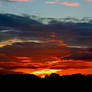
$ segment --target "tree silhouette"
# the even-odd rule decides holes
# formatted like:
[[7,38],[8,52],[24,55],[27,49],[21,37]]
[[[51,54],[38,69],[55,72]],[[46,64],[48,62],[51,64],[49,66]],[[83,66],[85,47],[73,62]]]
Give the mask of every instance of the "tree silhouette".
[[0,81],[5,80],[3,81],[11,80],[9,81],[13,80],[14,81],[15,80],[22,81],[20,80],[25,81],[39,80],[58,80],[62,81],[67,80],[92,80],[92,75],[84,75],[78,74],[66,75],[60,76],[59,74],[53,73],[52,74],[48,75],[50,76],[46,75],[45,78],[41,78],[35,75],[31,74],[12,74],[4,75],[0,75]]

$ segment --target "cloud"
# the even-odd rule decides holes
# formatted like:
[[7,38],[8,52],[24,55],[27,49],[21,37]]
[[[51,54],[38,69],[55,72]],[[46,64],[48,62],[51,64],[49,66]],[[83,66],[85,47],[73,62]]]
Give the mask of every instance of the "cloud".
[[[0,54],[0,72],[1,70],[3,74],[12,73],[31,73],[35,74],[37,72],[36,76],[37,75],[42,71],[43,73],[41,74],[45,74],[48,73],[48,75],[51,71],[51,73],[55,73],[55,72],[57,73],[58,71],[62,71],[70,69],[90,69],[92,66],[88,66],[90,65],[85,61],[77,60],[71,60],[73,59],[69,60],[68,59],[66,60],[61,59],[63,58],[57,57],[45,57],[47,58],[42,57],[42,62],[40,61],[41,62],[36,62],[32,59],[32,55],[31,57],[25,57],[21,56],[23,57],[10,56],[10,55],[8,56],[4,54]],[[36,55],[35,58],[37,57]],[[48,58],[47,60],[45,59]]]
[[[14,72],[31,73],[35,71],[39,71],[38,72],[48,69],[46,70],[53,70],[53,69],[59,72],[61,72],[57,70],[66,71],[64,70],[74,69],[76,73],[78,71],[76,70],[87,69],[91,70],[92,64],[92,48],[92,23],[88,22],[87,23],[79,22],[74,22],[74,21],[79,19],[74,18],[69,18],[61,19],[65,21],[59,21],[56,19],[48,19],[51,20],[47,23],[49,24],[43,24],[45,23],[41,22],[39,18],[37,18],[38,20],[32,18],[27,16],[22,16],[7,14],[0,14],[0,46],[0,69],[3,71],[9,70],[7,72],[12,71]],[[69,22],[64,22],[67,21]]]
[[56,4],[60,1],[58,0],[54,1],[50,1],[46,0],[46,2],[44,3],[49,4]]
[[92,0],[87,0],[88,2],[92,2]]
[[62,2],[58,0],[54,1],[49,1],[47,0],[46,3],[47,4],[60,4],[68,6],[77,7],[81,6],[80,5],[79,3],[72,2],[68,2],[66,1],[67,2]]
[[5,1],[14,2],[24,2],[33,1],[31,0],[7,0]]
[[62,2],[61,4],[68,6],[77,7],[81,6],[80,5],[79,3],[69,2]]
[[90,23],[73,23],[71,22],[75,20],[70,18],[63,19],[66,20],[70,20],[70,22],[69,23],[65,23],[57,21],[58,20],[54,21],[56,19],[51,19],[51,22],[47,25],[44,24],[40,22],[29,18],[25,16],[24,17],[22,16],[10,15],[4,14],[0,14],[0,27],[1,25],[0,30],[1,28],[0,33],[0,45],[5,46],[10,44],[11,46],[13,43],[20,42],[27,42],[44,43],[45,45],[47,44],[51,44],[61,46],[59,45],[64,46],[66,46],[70,48],[88,48],[90,47],[91,49],[92,45],[91,42],[92,38],[91,25]]
[[76,54],[72,54],[71,56],[64,58],[67,59],[80,60],[87,60],[88,63],[88,61],[91,62],[92,60],[92,53],[88,54],[89,53],[80,53],[82,54],[77,53]]

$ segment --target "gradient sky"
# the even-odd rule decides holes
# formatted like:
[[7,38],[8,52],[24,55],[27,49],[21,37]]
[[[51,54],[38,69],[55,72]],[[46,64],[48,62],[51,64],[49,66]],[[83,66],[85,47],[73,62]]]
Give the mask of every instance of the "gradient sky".
[[77,17],[81,18],[86,17],[91,17],[92,15],[91,11],[92,9],[92,0],[55,0],[57,1],[53,0],[0,0],[0,12],[3,13],[12,13],[21,14],[25,14],[25,13],[30,15],[34,15],[46,17],[69,17],[67,16],[73,17]]
[[[58,73],[61,75],[66,74],[64,75],[77,73],[86,74],[92,74],[92,18],[88,19],[87,18],[81,19],[79,18],[88,17],[92,17],[92,0],[55,0],[57,1],[51,0],[48,1],[44,0],[31,0],[33,1],[25,0],[0,0],[0,74],[22,73],[24,74],[28,73],[29,74],[36,74],[36,75],[44,77],[44,75],[54,73]],[[30,17],[25,15],[35,15],[38,17]],[[62,18],[63,21],[57,20],[57,18]],[[50,21],[46,24],[45,25],[46,20]],[[70,16],[72,18],[64,18]],[[47,19],[46,18],[46,17],[51,17]]]

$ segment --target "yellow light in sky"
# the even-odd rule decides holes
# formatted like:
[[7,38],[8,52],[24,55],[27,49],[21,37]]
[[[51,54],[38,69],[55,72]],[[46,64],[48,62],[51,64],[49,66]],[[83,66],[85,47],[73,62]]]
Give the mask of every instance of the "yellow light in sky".
[[45,74],[57,73],[59,71],[63,71],[61,70],[49,69],[42,69],[44,70],[40,70],[32,72],[32,74],[38,75]]

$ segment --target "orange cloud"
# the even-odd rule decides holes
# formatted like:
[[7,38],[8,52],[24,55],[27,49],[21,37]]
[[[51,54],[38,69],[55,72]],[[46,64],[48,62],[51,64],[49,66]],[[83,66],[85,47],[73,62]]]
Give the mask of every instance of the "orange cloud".
[[[92,62],[89,62],[81,60],[65,60],[60,57],[52,57],[52,59],[50,60],[46,60],[48,61],[44,62],[44,58],[42,58],[43,62],[37,62],[39,63],[33,62],[33,60],[29,57],[18,57],[12,56],[14,57],[7,56],[2,53],[0,55],[1,56],[0,61],[1,59],[0,64],[0,68],[6,70],[12,71],[16,73],[30,74],[34,74],[38,76],[43,77],[46,75],[50,75],[52,73],[57,73],[61,75],[65,74],[63,75],[78,73],[87,74],[91,74],[92,66]],[[5,62],[6,61],[8,62]],[[88,71],[85,71],[86,70]]]
[[91,74],[92,74],[92,68],[88,69],[69,69],[61,71],[59,71],[59,73],[62,77],[62,75],[67,75],[78,74],[78,73],[86,75]]
[[[47,4],[62,4],[63,5],[76,7],[80,6],[80,4],[75,2],[66,2],[68,1],[64,2],[60,2],[59,0],[53,1],[49,1],[47,0],[46,3]],[[91,1],[92,1],[92,0],[88,0]]]
[[[75,62],[71,60],[72,61],[65,60],[63,63],[62,61],[60,65],[60,63],[58,64],[56,64],[56,62],[54,66],[52,63],[52,67],[51,65],[47,67],[39,68],[27,68],[23,67],[25,68],[20,68],[12,69],[12,71],[16,72],[20,72],[25,74],[29,73],[27,74],[32,74],[36,75],[40,77],[44,77],[46,75],[50,75],[52,73],[57,73],[61,75],[67,75],[79,73],[84,74],[92,74],[91,70],[92,70],[92,68],[91,67],[92,67],[92,63],[89,63],[90,67],[91,66],[90,68],[86,68],[85,65],[84,67],[82,63],[84,62],[79,61],[81,62],[77,61],[76,62],[75,66],[74,64]],[[43,65],[44,66],[46,63],[43,64]],[[55,66],[56,66],[56,68],[54,67]],[[69,63],[69,67],[68,65]]]
[[81,5],[78,3],[68,2],[64,2],[60,4],[62,4],[68,6],[77,7]]
[[49,1],[47,0],[46,3],[47,4],[56,4],[60,1],[59,0],[53,1]]
[[92,2],[92,0],[87,0],[88,2]]
[[10,43],[0,43],[0,47],[3,47],[9,45],[13,45]]

